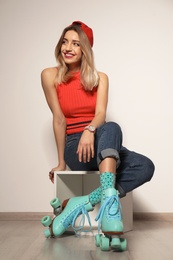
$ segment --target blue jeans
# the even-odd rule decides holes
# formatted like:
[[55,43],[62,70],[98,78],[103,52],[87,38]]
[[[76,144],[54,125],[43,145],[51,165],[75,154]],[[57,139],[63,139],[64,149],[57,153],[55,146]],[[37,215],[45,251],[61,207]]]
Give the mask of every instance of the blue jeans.
[[68,135],[66,140],[65,155],[65,159],[66,163],[71,170],[75,171],[98,171],[98,167],[101,161],[108,157],[115,158],[117,162],[116,189],[118,189],[120,193],[120,197],[124,196],[129,192],[140,186],[146,182],[151,180],[154,173],[155,168],[153,163],[150,159],[145,156],[129,150],[122,146],[122,133],[121,129],[119,125],[113,122],[108,122],[97,128],[95,135],[95,141],[94,145],[95,149],[95,156],[88,162],[79,162],[78,157],[76,153],[79,141],[82,134],[83,133],[79,133]]

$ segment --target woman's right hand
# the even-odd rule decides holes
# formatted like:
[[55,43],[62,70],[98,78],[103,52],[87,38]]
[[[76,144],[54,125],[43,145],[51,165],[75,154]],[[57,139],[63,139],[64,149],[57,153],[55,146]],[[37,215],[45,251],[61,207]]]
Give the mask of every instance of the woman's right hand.
[[83,162],[81,161],[85,162],[83,163],[90,162],[91,158],[94,158],[94,134],[87,130],[86,130],[82,133],[78,146],[77,151],[79,162]]
[[66,169],[66,164],[62,165],[58,165],[57,167],[52,168],[52,169],[49,173],[49,178],[53,184],[54,182],[54,172],[57,171],[65,171]]

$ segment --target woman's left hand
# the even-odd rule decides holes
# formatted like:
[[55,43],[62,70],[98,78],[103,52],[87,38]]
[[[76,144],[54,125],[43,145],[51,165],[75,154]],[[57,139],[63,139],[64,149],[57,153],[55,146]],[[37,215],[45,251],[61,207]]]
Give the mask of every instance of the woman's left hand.
[[79,142],[77,152],[79,160],[79,162],[83,162],[81,161],[85,162],[83,163],[90,162],[90,159],[94,157],[94,133],[90,132],[89,130],[85,130],[82,135]]

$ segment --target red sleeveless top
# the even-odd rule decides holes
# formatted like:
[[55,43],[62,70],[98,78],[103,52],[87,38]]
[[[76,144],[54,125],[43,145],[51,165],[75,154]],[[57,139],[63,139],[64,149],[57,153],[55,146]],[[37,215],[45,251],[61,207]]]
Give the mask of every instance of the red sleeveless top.
[[58,85],[57,88],[57,93],[59,102],[63,113],[66,119],[67,126],[66,133],[69,134],[77,133],[83,131],[85,126],[87,126],[92,120],[95,114],[96,100],[97,93],[97,89],[95,86],[92,91],[85,91],[80,81],[80,72],[76,72],[71,80],[67,83],[63,83]]

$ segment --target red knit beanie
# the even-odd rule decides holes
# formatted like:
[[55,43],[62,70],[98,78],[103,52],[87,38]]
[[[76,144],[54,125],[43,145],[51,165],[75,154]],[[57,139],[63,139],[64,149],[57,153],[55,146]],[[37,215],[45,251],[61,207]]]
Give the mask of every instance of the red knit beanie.
[[94,36],[93,38],[93,33],[92,29],[82,22],[80,21],[75,21],[70,25],[73,26],[71,25],[76,25],[80,26],[80,28],[84,31],[87,36],[90,43],[91,47],[93,46]]

